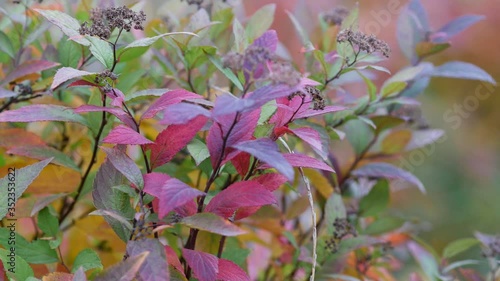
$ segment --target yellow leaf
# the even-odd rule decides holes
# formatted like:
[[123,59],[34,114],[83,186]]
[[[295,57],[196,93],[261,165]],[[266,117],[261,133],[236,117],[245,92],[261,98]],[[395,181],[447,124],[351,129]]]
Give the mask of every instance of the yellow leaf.
[[307,177],[316,190],[326,199],[330,197],[334,190],[334,188],[322,174],[316,170],[310,169],[305,169],[304,172]]
[[393,154],[402,152],[405,148],[411,139],[412,138],[412,134],[410,130],[395,130],[397,131],[392,131],[390,134],[385,137],[381,144],[381,148],[383,153],[389,154]]

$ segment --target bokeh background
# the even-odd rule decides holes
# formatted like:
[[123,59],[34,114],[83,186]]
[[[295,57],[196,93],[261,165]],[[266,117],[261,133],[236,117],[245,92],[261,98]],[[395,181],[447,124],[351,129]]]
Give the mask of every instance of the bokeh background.
[[[445,133],[443,141],[419,153],[409,154],[404,158],[412,164],[410,170],[418,176],[429,191],[425,196],[415,189],[406,189],[397,192],[392,201],[393,207],[403,214],[427,223],[428,227],[419,234],[439,251],[449,242],[455,239],[472,235],[476,231],[491,233],[500,233],[500,109],[500,91],[495,87],[484,85],[476,81],[434,78],[429,88],[419,99],[422,103],[424,115],[431,127],[444,129]],[[499,18],[500,0],[421,0],[429,15],[429,20],[433,28],[437,29],[456,17],[466,14],[477,14],[486,16],[485,20],[475,25],[451,40],[452,47],[428,60],[438,65],[447,61],[458,60],[473,63],[484,69],[492,75],[496,81],[500,81],[500,57]],[[318,13],[332,9],[337,5],[352,7],[359,1],[306,0],[248,0],[244,2],[248,15],[266,3],[277,3],[276,18],[273,26],[278,32],[280,39],[288,48],[293,57],[300,60],[300,43],[286,14],[286,10],[293,12],[298,16],[302,24],[312,29],[317,17]],[[400,51],[396,39],[396,26],[399,13],[393,13],[395,7],[402,8],[408,1],[398,0],[360,0],[359,4],[360,12],[360,29],[365,32],[373,33],[390,44],[392,48],[391,58],[384,64],[393,72],[409,63]],[[456,112],[461,122],[451,121],[443,115],[450,110]],[[377,81],[380,86],[385,77],[381,76]],[[480,101],[476,95],[488,97]],[[459,107],[463,107],[464,112],[458,113]]]

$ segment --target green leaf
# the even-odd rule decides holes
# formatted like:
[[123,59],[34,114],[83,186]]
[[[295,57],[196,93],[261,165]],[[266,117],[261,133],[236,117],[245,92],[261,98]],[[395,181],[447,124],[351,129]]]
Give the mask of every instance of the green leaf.
[[405,121],[399,118],[391,116],[383,115],[385,116],[379,115],[381,116],[375,116],[371,118],[372,122],[374,123],[376,127],[375,131],[377,135],[384,131],[405,123]]
[[389,185],[387,180],[379,180],[375,186],[373,186],[369,193],[366,196],[362,198],[359,204],[359,212],[360,216],[365,217],[377,215],[377,214],[386,209],[389,203],[390,195]]
[[90,43],[87,39],[80,35],[79,31],[80,27],[80,23],[74,18],[60,11],[52,10],[34,9],[52,23],[59,27],[63,32],[66,35],[72,40],[82,45],[88,46]]
[[15,51],[11,41],[7,35],[4,32],[0,31],[0,50],[7,54],[9,57],[14,58],[15,58]]
[[68,67],[77,68],[80,59],[82,54],[82,47],[70,40],[69,41],[67,37],[63,37],[59,42],[58,47],[58,60],[63,66]]
[[3,194],[0,197],[0,219],[4,218],[7,213],[9,209],[15,206],[15,202],[20,198],[23,193],[32,182],[40,173],[43,169],[53,159],[51,158],[42,161],[29,166],[24,167],[20,169],[16,169],[14,173],[7,174],[4,178],[0,179],[0,194]]
[[271,116],[275,113],[277,109],[276,102],[277,101],[273,100],[269,102],[268,102],[262,106],[261,111],[260,118],[259,116],[258,124],[260,125],[268,121]]
[[193,158],[194,159],[197,166],[201,164],[201,162],[202,162],[210,156],[208,149],[205,143],[200,140],[196,138],[195,138],[187,145],[187,149],[190,154]]
[[46,235],[47,236],[52,237],[56,237],[59,231],[59,224],[58,219],[51,211],[49,207],[45,207],[45,208],[41,210],[38,214],[38,226]]
[[[34,272],[30,266],[21,256],[16,256],[15,251],[14,254],[6,249],[10,249],[10,246],[5,249],[0,249],[0,259],[3,263],[3,266],[9,280],[26,280],[29,278],[34,276]],[[13,254],[15,257],[15,262],[11,258]]]
[[297,33],[306,52],[315,50],[314,46],[310,40],[308,35],[306,31],[305,31],[300,23],[296,17],[291,13],[287,11],[286,12],[292,22]]
[[462,239],[459,239],[452,242],[448,244],[445,248],[443,252],[443,258],[448,259],[453,257],[479,244],[478,240],[474,238],[466,238]]
[[447,49],[452,45],[448,43],[436,43],[425,41],[426,42],[421,42],[417,44],[415,48],[416,54],[420,57],[424,57],[439,53]]
[[354,150],[357,156],[358,155],[363,152],[374,137],[373,131],[370,126],[361,120],[356,119],[352,119],[347,122],[344,126],[344,130],[346,133],[347,138],[353,147]]
[[101,270],[103,269],[103,265],[102,264],[99,256],[94,250],[90,249],[85,249],[78,253],[73,263],[73,266],[71,272],[73,273],[77,271],[81,266],[85,272],[86,271],[92,269],[97,268]]
[[327,232],[332,234],[335,230],[334,223],[336,219],[341,219],[346,218],[347,215],[344,203],[341,195],[337,193],[332,193],[328,199],[325,206],[325,222],[327,226]]
[[246,248],[244,248],[244,244],[239,241],[236,237],[227,237],[226,240],[225,246],[222,254],[222,258],[233,261],[233,262],[237,264],[241,267],[244,268],[247,264],[246,260],[247,260],[248,255],[250,254],[250,250]]
[[181,223],[189,227],[225,236],[234,236],[241,235],[247,232],[245,231],[234,224],[213,213],[200,213],[192,216],[183,218]]
[[236,75],[228,68],[224,68],[219,58],[212,56],[208,56],[209,60],[229,79],[239,90],[243,91],[243,86]]
[[376,98],[377,87],[375,85],[372,81],[365,76],[359,71],[356,72],[360,75],[367,86],[367,89],[370,101],[374,101]]
[[121,51],[120,56],[121,56],[124,52],[133,48],[144,47],[148,47],[155,43],[158,40],[166,36],[177,35],[181,35],[179,34],[185,35],[198,36],[194,33],[188,32],[173,32],[169,33],[166,33],[158,35],[153,37],[143,38],[135,41],[131,43],[124,47],[125,48]]
[[208,58],[207,55],[211,55],[211,56],[215,55],[216,51],[216,48],[211,46],[192,46],[187,49],[185,53],[185,59],[187,63],[188,67],[188,69],[193,69],[198,67],[207,61]]
[[233,51],[240,53],[243,53],[244,51],[248,46],[248,41],[245,36],[245,29],[237,19],[235,19],[233,23],[233,30],[234,42]]
[[110,43],[101,39],[97,37],[90,36],[86,36],[86,37],[89,41],[91,43],[90,47],[90,51],[94,56],[94,57],[102,63],[106,68],[111,69],[114,63],[114,53]]
[[272,23],[274,19],[274,15],[276,7],[276,4],[267,4],[255,12],[252,16],[248,21],[246,27],[246,33],[247,39],[251,42],[263,34],[267,30],[270,28]]
[[386,85],[382,88],[381,95],[382,97],[386,97],[399,94],[402,91],[406,88],[408,84],[407,82],[397,81],[395,82],[393,82]]
[[386,233],[394,230],[399,228],[403,225],[405,221],[403,219],[394,217],[384,217],[376,220],[369,225],[363,232],[364,234],[371,235],[378,235]]
[[348,16],[342,21],[341,30],[344,29],[350,29],[353,31],[357,31],[359,27],[358,21],[359,15],[359,7],[358,3],[356,3],[354,8],[352,8]]
[[[53,263],[58,261],[58,256],[55,250],[50,248],[49,241],[43,240],[36,240],[30,243],[22,236],[15,232],[15,242],[16,254],[20,257],[26,260],[26,262],[34,264],[40,264]],[[7,227],[3,228],[0,228],[0,245],[7,249],[8,249],[12,246],[8,244],[8,241],[12,241],[12,238],[8,238],[13,236],[7,223]]]

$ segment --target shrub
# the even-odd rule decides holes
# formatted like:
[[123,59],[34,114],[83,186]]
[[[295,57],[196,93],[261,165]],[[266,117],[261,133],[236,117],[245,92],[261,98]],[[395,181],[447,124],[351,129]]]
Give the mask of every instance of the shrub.
[[[417,237],[413,222],[388,209],[392,184],[406,182],[425,192],[423,184],[414,175],[392,163],[411,151],[440,140],[442,131],[429,128],[422,119],[416,97],[425,90],[433,76],[495,82],[486,72],[471,64],[455,61],[436,66],[424,59],[450,48],[450,39],[483,17],[465,15],[436,30],[429,27],[425,12],[418,0],[414,0],[401,11],[398,30],[399,45],[411,64],[391,75],[379,88],[372,80],[379,74],[391,72],[376,64],[390,56],[390,46],[381,39],[358,30],[358,8],[337,8],[318,16],[320,36],[313,41],[291,13],[289,17],[303,44],[304,64],[291,62],[280,46],[277,32],[269,30],[276,6],[265,5],[242,25],[226,1],[186,1],[197,9],[183,17],[148,19],[139,5],[88,9],[82,2],[73,13],[78,19],[60,11],[63,7],[21,4],[11,8],[17,12],[1,20],[9,23],[5,33],[0,31],[2,71],[6,74],[1,84],[0,133],[5,155],[0,158],[6,174],[0,181],[3,196],[0,206],[2,220],[0,258],[7,276],[15,280],[63,280],[227,280],[408,280],[408,272],[415,271],[410,256],[421,266],[421,273],[411,273],[410,280],[456,280],[482,280],[480,271],[466,267],[480,262],[454,258],[469,248],[482,244],[491,280],[498,268],[500,238],[484,234],[452,242],[440,256]],[[349,83],[365,83],[366,91],[341,99]],[[341,140],[352,146],[352,158],[332,149]],[[58,26],[62,33],[45,22]]]

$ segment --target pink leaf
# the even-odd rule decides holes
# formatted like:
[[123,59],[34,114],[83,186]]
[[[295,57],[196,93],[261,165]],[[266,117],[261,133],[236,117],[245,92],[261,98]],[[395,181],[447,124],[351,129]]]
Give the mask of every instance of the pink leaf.
[[108,97],[112,100],[111,105],[117,107],[122,107],[125,97],[123,93],[119,90],[115,88],[114,87],[111,91],[107,92],[106,91],[106,96]]
[[269,138],[259,138],[261,139],[240,142],[236,145],[232,146],[240,151],[244,151],[252,155],[257,158],[261,161],[276,169],[290,180],[293,180],[294,176],[294,171],[292,165],[290,165],[279,151],[277,144]]
[[162,218],[174,209],[187,203],[195,198],[205,194],[202,192],[193,188],[179,180],[174,178],[169,178],[163,182],[168,176],[157,173],[152,173],[145,176],[146,181],[144,191],[149,194],[156,196],[159,200],[159,216]]
[[210,112],[206,109],[200,106],[192,104],[186,103],[182,103],[174,105],[168,106],[164,111],[163,117],[159,124],[165,124],[169,125],[173,124],[177,125],[178,124],[185,124],[197,117],[201,115],[203,116],[210,117]]
[[218,265],[218,261],[217,257],[210,254],[198,251],[186,249],[182,249],[183,255],[188,264],[192,269],[195,277],[199,279],[199,281],[216,281],[218,272],[219,272]]
[[191,92],[187,91],[183,89],[177,89],[165,93],[152,104],[151,105],[142,116],[140,120],[145,119],[153,118],[159,111],[163,110],[169,106],[175,104],[182,102],[184,100],[195,99],[199,99],[200,96]]
[[108,159],[117,170],[121,173],[132,183],[141,190],[144,185],[144,180],[141,171],[132,159],[128,157],[128,155],[124,152],[115,147],[116,148],[112,148],[100,147],[107,155]]
[[5,88],[0,88],[0,99],[6,98],[13,97],[18,95],[18,93],[8,90],[4,89]]
[[6,76],[1,84],[3,85],[29,74],[36,73],[48,69],[52,68],[59,65],[59,63],[52,62],[43,60],[31,60],[23,63]]
[[223,281],[249,281],[250,279],[246,272],[242,269],[236,264],[231,261],[224,259],[219,259],[218,263],[219,271],[218,276],[217,274],[217,279]]
[[134,122],[129,115],[125,113],[122,109],[118,108],[105,107],[92,105],[84,105],[75,109],[76,114],[77,113],[94,112],[100,112],[104,111],[114,115],[115,116],[121,121],[128,126],[132,128],[135,128],[136,126]]
[[294,119],[297,119],[310,117],[324,114],[333,112],[345,110],[347,108],[340,106],[326,106],[324,109],[320,110],[308,109],[302,112],[297,114]]
[[199,116],[190,122],[189,126],[183,125],[170,125],[157,136],[155,143],[147,146],[147,149],[151,149],[151,162],[152,168],[158,167],[168,162],[184,147],[192,140],[201,128],[205,125],[207,118],[203,116]]
[[288,162],[289,163],[294,167],[300,167],[318,169],[327,171],[331,172],[335,171],[329,166],[323,162],[312,157],[303,154],[295,153],[288,153],[290,154],[285,154],[283,155]]
[[300,127],[302,128],[291,129],[290,131],[298,137],[319,151],[322,151],[322,146],[320,134],[315,130],[309,127]]
[[234,215],[239,208],[248,207],[259,207],[265,205],[277,203],[272,193],[259,183],[255,181],[244,181],[242,182],[238,182],[231,185],[226,189],[217,194],[208,204],[205,209],[208,212],[214,213],[224,218],[228,218]]
[[149,140],[134,130],[124,125],[120,125],[112,129],[112,130],[103,140],[104,143],[120,144],[137,145],[148,144],[152,144],[153,142]]
[[140,254],[148,250],[149,254],[141,266],[138,272],[141,281],[170,280],[169,271],[167,265],[166,253],[164,250],[163,246],[158,239],[141,239],[139,240],[132,240],[127,243],[127,254],[130,256],[135,256]]
[[28,122],[49,121],[53,121],[76,122],[84,125],[88,125],[86,120],[81,116],[75,113],[73,109],[67,107],[56,105],[29,105],[18,109],[6,111],[0,114],[0,122]]
[[[207,138],[207,146],[210,153],[210,158],[213,168],[216,165],[218,160],[222,158],[222,163],[229,160],[237,154],[228,155],[235,149],[229,147],[238,142],[248,140],[252,138],[260,115],[260,109],[249,112],[240,114],[240,117],[234,125],[233,124],[236,114],[227,115],[220,118],[210,128]],[[222,138],[227,138],[225,145],[225,149],[223,149],[224,143]]]
[[97,74],[91,72],[83,71],[69,67],[61,67],[57,72],[54,77],[54,79],[52,83],[51,88],[53,90],[58,87],[65,82],[72,79],[89,75]]
[[258,182],[264,186],[267,190],[271,191],[271,192],[276,190],[277,189],[287,181],[287,178],[280,174],[274,173],[267,173],[254,178],[251,180]]

